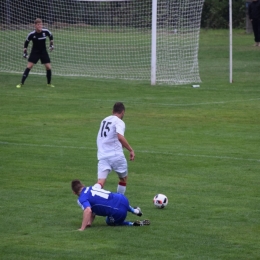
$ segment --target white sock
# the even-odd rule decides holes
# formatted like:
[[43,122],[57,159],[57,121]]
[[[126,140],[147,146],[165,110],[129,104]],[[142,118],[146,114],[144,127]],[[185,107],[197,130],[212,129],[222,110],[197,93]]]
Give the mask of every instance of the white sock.
[[117,192],[123,194],[125,193],[126,189],[126,183],[119,182],[117,188]]
[[137,209],[134,209],[134,213],[137,214],[139,213],[139,209],[135,208]]
[[102,187],[100,183],[96,183],[93,187],[100,189],[102,189]]

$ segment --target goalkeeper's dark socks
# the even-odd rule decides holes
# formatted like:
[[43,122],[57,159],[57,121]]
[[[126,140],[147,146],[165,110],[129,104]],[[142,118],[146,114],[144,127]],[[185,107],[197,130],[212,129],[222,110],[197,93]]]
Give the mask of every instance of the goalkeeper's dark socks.
[[22,77],[21,84],[23,85],[25,81],[29,74],[30,70],[29,68],[26,68],[24,72]]
[[51,69],[50,70],[46,70],[47,84],[51,84],[51,78],[52,74]]

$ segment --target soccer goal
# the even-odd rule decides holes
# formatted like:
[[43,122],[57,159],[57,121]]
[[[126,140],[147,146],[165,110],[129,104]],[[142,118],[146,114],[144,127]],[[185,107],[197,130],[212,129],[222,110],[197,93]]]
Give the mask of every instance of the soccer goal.
[[[33,21],[37,18],[42,18],[45,27],[51,31],[54,37],[54,51],[50,53],[53,75],[87,76],[89,77],[140,80],[149,81],[153,84],[167,84],[176,85],[200,82],[198,59],[199,37],[201,16],[204,0],[61,0],[25,0],[21,1],[15,0],[2,0],[0,6],[0,29],[1,33],[0,46],[0,71],[22,73],[26,66],[26,60],[22,58],[24,42],[28,33],[34,29]],[[31,73],[43,74],[44,72],[40,62],[32,69]]]

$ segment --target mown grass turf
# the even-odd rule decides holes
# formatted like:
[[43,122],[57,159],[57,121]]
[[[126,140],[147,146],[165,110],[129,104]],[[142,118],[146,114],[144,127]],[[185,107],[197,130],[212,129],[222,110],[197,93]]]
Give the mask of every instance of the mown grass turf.
[[[24,87],[16,90],[15,85],[20,82],[21,75],[0,74],[0,170],[1,174],[0,191],[1,196],[0,213],[0,245],[1,259],[157,259],[259,259],[260,251],[259,191],[260,177],[260,159],[259,144],[260,120],[259,60],[260,48],[252,47],[253,37],[240,31],[234,31],[234,84],[229,84],[228,31],[201,31],[199,57],[202,82],[199,88],[193,88],[189,85],[179,86],[150,86],[149,82],[106,80],[66,77],[53,77],[54,88],[47,88],[45,76],[30,75]],[[126,106],[126,138],[136,151],[136,160],[129,163],[129,181],[126,194],[133,206],[140,206],[144,214],[142,218],[151,219],[151,227],[107,227],[102,217],[98,217],[91,228],[83,232],[76,231],[81,225],[82,212],[76,203],[76,198],[70,190],[70,180],[80,178],[87,186],[96,182],[96,136],[101,119],[111,113],[115,101],[123,101]],[[160,211],[153,206],[152,200],[156,193],[165,193],[169,199],[168,207]],[[117,177],[113,172],[109,177],[105,189],[116,191]],[[137,218],[133,215],[128,215],[129,221]]]

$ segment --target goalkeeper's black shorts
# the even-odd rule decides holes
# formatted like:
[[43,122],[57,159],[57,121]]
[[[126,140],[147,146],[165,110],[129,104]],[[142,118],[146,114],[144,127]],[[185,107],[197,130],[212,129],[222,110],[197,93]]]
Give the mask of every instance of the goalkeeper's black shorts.
[[42,64],[50,63],[51,62],[47,50],[40,52],[36,51],[32,51],[29,56],[28,61],[33,63],[36,64],[40,59]]

